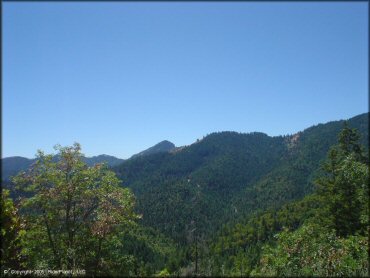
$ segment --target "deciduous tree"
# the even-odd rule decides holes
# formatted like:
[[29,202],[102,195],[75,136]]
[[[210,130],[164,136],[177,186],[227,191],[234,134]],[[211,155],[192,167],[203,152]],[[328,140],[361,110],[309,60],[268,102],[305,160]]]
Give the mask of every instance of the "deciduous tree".
[[130,224],[138,217],[133,213],[134,195],[126,188],[122,187],[119,179],[102,163],[89,168],[82,160],[81,147],[77,142],[73,146],[67,147],[56,146],[55,148],[58,152],[57,159],[52,155],[47,155],[38,150],[37,160],[27,172],[23,172],[14,178],[13,182],[19,187],[30,192],[31,196],[23,200],[22,205],[27,225],[27,236],[25,252],[29,259],[42,266],[59,269],[85,269],[91,274],[98,273],[102,258],[102,246],[107,239],[117,231],[117,228]]

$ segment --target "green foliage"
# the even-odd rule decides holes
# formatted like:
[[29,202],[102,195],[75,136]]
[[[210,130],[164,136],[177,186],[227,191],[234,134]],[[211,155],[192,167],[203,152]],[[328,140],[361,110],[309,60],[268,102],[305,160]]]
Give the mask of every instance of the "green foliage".
[[338,137],[338,145],[331,148],[324,166],[325,175],[318,179],[318,197],[321,210],[316,211],[314,217],[308,218],[302,226],[296,231],[285,230],[277,235],[277,242],[264,246],[259,266],[251,272],[251,275],[276,276],[367,276],[369,271],[368,258],[368,209],[369,199],[368,190],[369,168],[366,164],[367,159],[361,146],[358,141],[360,137],[356,130],[348,128],[346,124]]
[[108,276],[150,276],[155,274],[158,270],[166,268],[168,264],[168,258],[175,257],[176,253],[174,242],[155,231],[155,230],[138,225],[134,225],[128,229],[123,229],[106,242],[102,249],[103,257],[107,258],[102,263],[101,273]]
[[[137,197],[138,212],[143,215],[143,223],[157,229],[185,245],[189,225],[194,217],[198,217],[198,232],[212,234],[230,215],[228,210],[231,198],[236,195],[248,184],[256,180],[276,165],[285,149],[282,137],[272,138],[260,133],[250,134],[240,134],[229,132],[210,134],[199,142],[184,148],[180,151],[168,154],[159,154],[128,160],[119,167],[115,168],[121,178],[126,181],[126,185],[132,189]],[[196,194],[201,195],[195,208],[193,202]]]
[[166,268],[162,270],[155,275],[157,277],[165,277],[170,276],[170,273],[169,272]]
[[9,190],[2,190],[1,195],[0,205],[1,213],[0,217],[1,233],[2,242],[1,249],[1,271],[8,268],[16,269],[20,267],[20,262],[22,261],[21,252],[21,241],[24,234],[23,224],[19,216],[18,209],[14,205],[13,200],[9,196]]
[[[262,245],[272,240],[274,235],[285,228],[296,229],[304,223],[304,221],[316,215],[317,211],[320,210],[320,197],[312,193],[301,200],[289,203],[283,206],[278,210],[269,210],[246,219],[244,224],[242,220],[233,226],[228,225],[223,228],[215,241],[211,245],[213,255],[218,261],[223,263],[227,267],[225,271],[229,271],[228,276],[241,270],[246,273],[252,269],[259,262]],[[240,261],[244,262],[242,265]]]
[[336,230],[337,234],[342,236],[353,235],[357,232],[361,231],[365,234],[366,230],[367,222],[365,218],[359,216],[365,214],[368,210],[367,200],[368,192],[369,168],[365,163],[366,159],[363,149],[358,141],[360,137],[356,130],[348,128],[346,125],[339,135],[338,145],[332,148],[329,153],[327,162],[324,165],[325,175],[317,181],[319,194],[321,195],[326,206],[323,212],[327,214],[324,217],[330,218],[332,227]]
[[367,276],[369,271],[368,258],[368,238],[361,236],[351,236],[347,238],[341,238],[336,235],[334,230],[329,230],[319,225],[315,224],[311,222],[303,225],[297,230],[293,232],[286,230],[277,235],[277,241],[276,246],[264,246],[263,253],[259,267],[251,272],[252,276],[258,275],[265,276]]
[[51,269],[84,269],[89,273],[97,273],[104,261],[103,252],[104,244],[119,230],[132,224],[137,217],[133,212],[134,198],[129,190],[120,186],[120,182],[115,175],[103,165],[98,164],[89,168],[82,160],[82,155],[80,151],[80,145],[76,143],[71,147],[55,147],[59,152],[60,159],[53,162],[53,156],[38,152],[38,159],[27,172],[22,172],[13,179],[14,184],[26,191],[30,192],[32,196],[22,201],[23,214],[26,222],[26,235],[23,241],[24,248],[23,252],[26,257],[27,267],[47,267]]
[[[233,225],[226,225],[218,235],[217,240],[212,246],[212,253],[218,268],[216,272],[226,275],[240,275],[242,270],[247,270],[246,274],[268,276],[284,275],[292,276],[303,275],[307,276],[344,275],[352,276],[361,275],[366,275],[368,269],[366,252],[368,243],[366,236],[368,232],[369,198],[369,190],[368,186],[369,170],[363,150],[359,143],[360,136],[354,130],[346,127],[338,134],[338,145],[332,147],[322,171],[317,171],[319,187],[315,193],[308,195],[300,201],[294,201],[282,206],[277,210],[265,211],[238,221]],[[284,184],[285,179],[277,179],[277,183],[260,183],[260,189],[256,188],[259,195],[271,185]],[[279,191],[273,187],[269,192],[275,196]],[[295,175],[284,175],[294,181]],[[296,165],[292,159],[290,167]],[[277,204],[270,203],[276,208]],[[251,197],[243,199],[249,201]],[[311,175],[311,181],[315,175]],[[277,237],[273,236],[280,232]]]

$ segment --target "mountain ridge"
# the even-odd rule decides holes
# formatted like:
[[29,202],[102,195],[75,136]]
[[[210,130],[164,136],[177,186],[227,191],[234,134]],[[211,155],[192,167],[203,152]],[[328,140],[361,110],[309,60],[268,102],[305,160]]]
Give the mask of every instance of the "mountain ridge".
[[[173,143],[167,140],[162,141],[145,150],[133,155],[128,159],[121,159],[111,155],[103,154],[90,157],[84,157],[85,162],[90,166],[96,163],[106,162],[111,167],[115,167],[129,160],[147,156],[154,155],[158,153],[179,154],[187,149],[196,145],[202,144],[203,141],[216,136],[221,136],[227,134],[231,136],[260,136],[268,138],[284,138],[289,149],[293,151],[294,147],[298,144],[301,139],[301,134],[309,132],[313,129],[319,128],[325,125],[336,125],[347,120],[339,120],[337,121],[330,121],[326,123],[320,123],[307,128],[294,134],[289,135],[269,136],[268,134],[261,132],[254,132],[244,133],[232,131],[225,131],[213,132],[196,141],[189,145],[176,147]],[[27,168],[36,160],[20,156],[12,156],[10,157],[1,158],[2,170],[2,180],[7,179],[18,172]],[[363,113],[348,119],[355,122],[364,118],[368,118],[370,113]],[[358,124],[360,128],[365,129],[369,126],[363,122]],[[368,140],[362,140],[363,145],[368,145]]]
[[[12,156],[10,157],[6,157],[1,159],[1,177],[3,181],[8,179],[12,176],[16,175],[20,171],[24,170],[30,167],[37,159],[32,157],[32,159],[19,156]],[[97,163],[105,162],[111,167],[118,165],[124,161],[123,159],[120,159],[113,156],[103,154],[103,155],[94,156],[90,157],[83,157],[84,162],[88,165],[91,166]],[[55,155],[53,159],[59,159]]]

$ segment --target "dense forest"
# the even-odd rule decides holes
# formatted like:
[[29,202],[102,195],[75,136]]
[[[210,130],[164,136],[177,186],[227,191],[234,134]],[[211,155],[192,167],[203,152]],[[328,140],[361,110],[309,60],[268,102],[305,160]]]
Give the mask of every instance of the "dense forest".
[[1,251],[2,274],[18,270],[51,271],[59,271],[63,274],[98,276],[339,276],[368,276],[369,188],[368,112],[348,120],[316,125],[293,135],[271,137],[263,133],[220,132],[209,134],[191,145],[177,148],[169,141],[157,151],[139,155],[115,164],[87,163],[78,144],[68,147],[56,146],[58,159],[39,150],[35,159],[8,182],[2,191],[1,208],[1,230],[3,241]]

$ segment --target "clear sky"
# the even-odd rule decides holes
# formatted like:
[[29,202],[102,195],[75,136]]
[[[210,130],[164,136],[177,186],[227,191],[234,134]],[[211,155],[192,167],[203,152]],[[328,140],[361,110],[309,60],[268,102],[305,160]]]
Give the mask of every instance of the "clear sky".
[[368,111],[368,3],[281,2],[276,3],[234,2],[175,3],[163,2],[111,2],[17,3],[3,2],[3,36],[2,145],[3,157],[19,155],[32,158],[39,148],[51,153],[55,144],[69,145],[76,141],[82,144],[83,151],[87,156],[106,154],[126,158],[165,139],[179,146],[192,144],[196,139],[215,131],[262,132],[272,135],[292,134],[313,125],[333,120],[346,119]]

